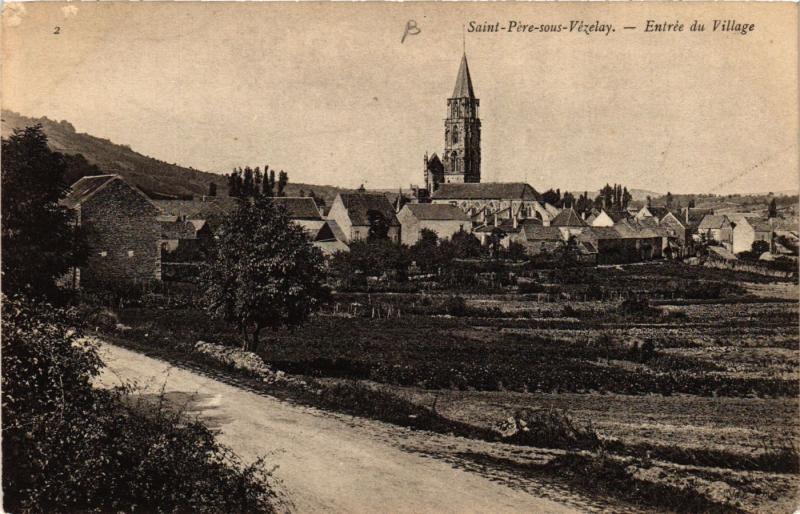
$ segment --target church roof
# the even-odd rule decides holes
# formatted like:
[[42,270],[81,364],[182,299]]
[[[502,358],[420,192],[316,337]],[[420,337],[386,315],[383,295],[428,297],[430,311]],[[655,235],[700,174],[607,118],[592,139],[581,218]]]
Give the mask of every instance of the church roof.
[[463,211],[457,207],[447,204],[418,203],[414,204],[412,203],[405,206],[418,220],[442,220],[465,221],[470,221],[470,217]]
[[453,94],[451,98],[467,98],[474,99],[475,95],[467,62],[466,54],[463,54]]
[[433,199],[446,200],[467,200],[488,199],[498,200],[502,199],[511,200],[539,200],[540,196],[529,184],[523,183],[451,183],[441,184],[432,196]]

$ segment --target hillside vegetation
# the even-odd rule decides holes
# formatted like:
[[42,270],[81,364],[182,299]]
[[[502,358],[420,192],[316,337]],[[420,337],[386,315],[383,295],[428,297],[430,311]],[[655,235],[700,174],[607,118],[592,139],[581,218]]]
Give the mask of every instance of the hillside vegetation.
[[[37,118],[27,117],[8,110],[2,110],[2,137],[7,138],[14,129],[41,124],[52,149],[68,155],[82,155],[86,162],[76,157],[67,177],[71,182],[86,174],[105,173],[119,174],[149,193],[159,193],[169,195],[202,195],[207,194],[210,181],[217,183],[218,195],[227,195],[227,181],[225,176],[165,162],[139,153],[125,145],[117,144],[109,140],[84,133],[77,132],[72,124],[67,121],[55,121],[45,117]],[[294,183],[290,181],[286,189],[287,196],[299,196],[301,190],[307,194],[312,190],[330,205],[336,194],[344,189],[331,186]],[[257,165],[261,163],[242,163],[242,165]],[[291,176],[291,170],[287,170]]]

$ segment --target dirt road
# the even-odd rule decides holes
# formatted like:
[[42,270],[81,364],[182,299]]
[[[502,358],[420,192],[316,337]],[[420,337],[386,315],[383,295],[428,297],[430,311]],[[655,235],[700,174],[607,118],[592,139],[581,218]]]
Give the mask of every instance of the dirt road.
[[[177,401],[185,401],[211,427],[219,430],[219,439],[248,462],[267,454],[269,463],[279,465],[274,475],[282,481],[282,490],[298,512],[397,513],[422,513],[525,512],[548,513],[575,512],[575,508],[504,485],[479,474],[458,469],[445,462],[403,450],[397,441],[406,442],[411,438],[432,438],[431,434],[416,432],[379,422],[327,413],[311,408],[297,406],[266,396],[253,393],[116,346],[104,344],[100,350],[107,367],[99,381],[99,385],[113,385],[121,381],[137,383],[145,394],[156,394],[163,388],[169,397]],[[450,444],[459,444],[460,438],[446,438]]]

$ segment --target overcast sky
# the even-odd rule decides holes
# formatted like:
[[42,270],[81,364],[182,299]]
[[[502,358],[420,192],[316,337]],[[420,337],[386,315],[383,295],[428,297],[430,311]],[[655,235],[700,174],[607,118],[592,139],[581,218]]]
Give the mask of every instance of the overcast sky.
[[[454,85],[462,50],[463,24],[516,20],[527,23],[612,22],[618,30],[610,35],[466,33],[466,49],[483,125],[483,181],[526,181],[538,189],[594,190],[609,181],[661,192],[760,192],[798,189],[797,8],[791,4],[509,4],[264,4],[220,3],[120,4],[7,4],[3,15],[3,106],[23,114],[69,120],[80,131],[107,138],[159,159],[214,172],[228,172],[232,166],[265,165],[287,170],[294,182],[392,188],[422,183],[423,153],[442,152],[446,100]],[[709,32],[715,17],[756,24],[756,31],[745,36]],[[647,19],[686,22],[683,34],[646,34],[641,31]],[[408,19],[415,19],[422,31],[400,43]],[[686,32],[694,18],[706,21],[706,34]],[[639,26],[637,31],[622,30],[623,25]]]

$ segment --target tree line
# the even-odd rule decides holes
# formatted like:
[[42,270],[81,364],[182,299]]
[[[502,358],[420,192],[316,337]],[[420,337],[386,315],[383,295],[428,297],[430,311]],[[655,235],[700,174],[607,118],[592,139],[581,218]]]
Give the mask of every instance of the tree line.
[[286,197],[285,190],[289,180],[288,174],[284,171],[280,170],[276,177],[275,169],[271,169],[265,164],[263,173],[258,166],[254,168],[247,167],[234,169],[227,177],[228,183],[228,193],[230,197],[245,198],[251,198],[259,196],[274,197]]

